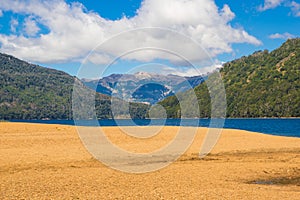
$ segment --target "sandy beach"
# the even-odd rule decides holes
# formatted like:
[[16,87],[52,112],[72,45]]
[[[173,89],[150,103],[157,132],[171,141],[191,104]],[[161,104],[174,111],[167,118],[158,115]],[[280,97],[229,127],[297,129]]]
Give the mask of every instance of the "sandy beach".
[[[175,162],[157,171],[140,174],[125,173],[109,168],[94,158],[86,149],[79,138],[76,128],[71,126],[0,122],[0,199],[299,199],[300,193],[300,138],[274,136],[238,130],[224,129],[220,138],[212,152],[202,160],[197,157],[206,132],[208,128],[198,128],[196,137],[188,150]],[[175,137],[179,127],[163,127],[158,134],[148,139],[142,139],[134,138],[123,133],[119,127],[106,127],[102,129],[111,142],[128,151],[143,153],[154,151],[162,147]],[[148,127],[143,130],[147,132],[158,127]],[[189,128],[184,128],[184,131],[189,132]],[[127,127],[134,130],[134,127]]]

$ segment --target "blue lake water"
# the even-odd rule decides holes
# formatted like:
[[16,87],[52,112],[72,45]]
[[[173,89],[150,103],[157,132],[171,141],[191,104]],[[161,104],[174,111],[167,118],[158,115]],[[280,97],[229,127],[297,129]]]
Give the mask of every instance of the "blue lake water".
[[[68,125],[91,126],[130,126],[134,125],[143,126],[154,126],[158,125],[173,126],[184,126],[215,127],[219,127],[223,124],[221,119],[219,124],[219,122],[212,124],[210,119],[169,119],[165,120],[161,119],[149,119],[131,120],[125,119],[117,120],[109,119],[107,120],[83,120],[74,122],[73,120],[10,120],[13,122],[41,123],[46,124],[57,124]],[[225,119],[223,128],[239,129],[268,134],[284,136],[296,137],[300,137],[300,118],[296,119]]]

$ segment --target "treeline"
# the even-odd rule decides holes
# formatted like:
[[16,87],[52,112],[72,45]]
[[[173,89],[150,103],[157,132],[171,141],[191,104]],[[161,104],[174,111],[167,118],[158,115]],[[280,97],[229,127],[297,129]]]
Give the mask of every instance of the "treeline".
[[[74,115],[72,111],[72,96],[75,79],[81,85],[86,93],[78,93],[83,96],[92,96],[94,99],[95,117],[101,119],[114,118],[126,118],[130,117],[139,119],[148,117],[149,106],[145,104],[123,102],[117,99],[117,105],[112,105],[110,97],[102,94],[96,93],[84,86],[80,80],[63,72],[30,64],[8,55],[4,54],[0,54],[0,120],[21,119],[72,119]],[[227,103],[226,105],[227,109],[226,117],[251,117],[300,117],[300,38],[287,40],[281,47],[271,52],[266,51],[259,51],[249,56],[245,56],[239,59],[226,63],[220,71],[225,87]],[[189,91],[169,97],[158,103],[166,109],[168,118],[180,118],[183,114],[185,118],[202,117],[211,117],[211,98],[205,82],[195,88],[196,99],[192,98],[193,91]],[[79,110],[75,117],[82,118],[88,118],[92,115],[85,113],[85,109]],[[194,103],[198,104],[200,112],[196,111]],[[213,73],[207,81],[213,80]],[[77,105],[79,109],[85,105]],[[184,111],[181,109],[184,105]],[[79,103],[84,104],[84,101]]]
[[[28,63],[8,55],[4,54],[0,54],[0,119],[8,120],[15,119],[73,119],[72,106],[72,95],[74,83],[75,80],[80,81],[75,77],[73,77],[63,72],[34,65]],[[99,118],[112,118],[111,103],[110,97],[100,94],[95,94],[90,89],[84,88],[90,95],[94,95],[95,99],[96,117]],[[145,118],[147,115],[148,106],[143,104],[131,103],[130,106],[130,115],[134,118]],[[84,113],[80,114],[84,118]]]
[[[226,63],[220,71],[225,87],[227,103],[227,117],[240,118],[269,117],[300,117],[300,55],[300,38],[287,40],[281,47],[269,53],[267,50],[263,51],[259,51],[249,56],[245,56],[239,59]],[[210,96],[206,84],[204,83],[195,88],[200,110],[199,117],[211,117],[211,107]],[[180,117],[180,104],[176,97],[172,96],[158,103],[165,107],[169,118],[176,118]],[[182,95],[189,98],[187,93]]]

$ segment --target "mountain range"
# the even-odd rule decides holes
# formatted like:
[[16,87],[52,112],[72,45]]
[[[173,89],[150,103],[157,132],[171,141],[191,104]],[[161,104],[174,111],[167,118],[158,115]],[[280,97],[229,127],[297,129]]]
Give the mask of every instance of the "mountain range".
[[205,81],[205,77],[200,76],[188,77],[184,77],[171,74],[169,75],[163,75],[155,73],[139,72],[133,74],[113,74],[102,78],[98,80],[94,80],[82,79],[82,82],[88,87],[97,92],[111,96],[117,97],[130,102],[137,102],[150,104],[152,105],[162,100],[167,97],[179,92],[183,92],[194,88],[200,84]]
[[[195,91],[201,112],[195,115],[195,111],[190,107],[190,113],[183,117],[211,117],[211,105],[210,94],[207,88],[206,81],[213,79],[215,72],[203,77],[181,77],[174,75],[161,75],[142,72],[134,74],[114,74],[94,81],[81,80],[64,72],[28,63],[12,56],[0,53],[0,119],[70,119],[74,118],[89,119],[90,114],[83,112],[72,113],[72,106],[83,107],[85,102],[81,102],[77,105],[72,104],[72,95],[75,82],[83,92],[79,98],[92,97],[95,101],[96,118],[128,118],[128,113],[124,112],[124,106],[129,105],[129,113],[132,118],[145,118],[149,116],[150,103],[164,107],[168,118],[181,118],[180,102],[176,93],[189,100],[191,91]],[[288,39],[281,47],[270,52],[266,50],[254,52],[253,54],[225,63],[219,71],[225,86],[226,96],[227,117],[240,118],[267,117],[300,117],[300,38]],[[114,116],[111,107],[112,100],[118,103],[114,108]]]
[[[84,106],[84,102],[85,98],[92,98],[96,101],[94,106],[97,118],[113,118],[111,107],[111,97],[104,94],[97,93],[86,87],[84,85],[79,79],[64,72],[39,66],[25,62],[10,55],[0,54],[0,119],[10,120],[13,119],[70,119],[74,118],[89,119],[91,115],[82,110],[75,115],[72,111],[72,106],[80,108]],[[129,109],[131,117],[136,118],[145,118],[149,107],[145,104],[131,103]],[[78,98],[83,100],[76,102],[82,105],[72,104],[72,97],[74,86],[81,91]],[[119,117],[118,115],[124,115],[122,106],[116,108],[114,117]],[[119,105],[125,104],[121,100],[115,99]]]

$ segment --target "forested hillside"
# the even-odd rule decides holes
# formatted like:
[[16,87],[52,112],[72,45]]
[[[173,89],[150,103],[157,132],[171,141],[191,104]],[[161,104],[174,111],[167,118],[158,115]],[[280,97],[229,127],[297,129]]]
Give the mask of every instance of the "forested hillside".
[[[74,81],[76,78],[71,76],[64,72],[46,68],[27,63],[12,56],[4,54],[0,54],[0,119],[10,120],[11,119],[72,119],[72,99],[71,101]],[[85,88],[88,93],[95,96],[95,103],[97,118],[112,118],[110,97],[98,93],[95,95],[92,90]],[[147,105],[139,104],[130,104],[130,113],[133,118],[145,118],[148,107]],[[84,113],[80,116],[84,119]],[[83,83],[81,87],[85,87]]]
[[[220,71],[224,84],[226,92],[227,104],[227,117],[300,117],[300,38],[287,40],[281,47],[271,52],[266,51],[258,51],[249,56],[245,56],[239,59],[226,63]],[[195,92],[199,101],[200,111],[200,117],[210,117],[210,99],[206,84],[204,83],[195,88]],[[179,103],[176,97],[172,96],[158,103],[165,107],[169,118],[175,118],[180,117],[180,108]]]
[[[300,117],[300,38],[288,40],[279,48],[271,52],[266,51],[258,51],[249,56],[245,56],[239,59],[226,63],[220,71],[225,86],[227,102],[227,117]],[[34,65],[5,54],[0,54],[0,119],[70,119],[73,117],[72,112],[72,95],[74,80],[81,81],[76,78],[69,75],[63,72]],[[210,117],[211,109],[210,97],[205,82],[195,88],[195,92],[197,96],[200,109],[200,115],[192,109],[187,117]],[[111,104],[110,97],[98,93],[95,95],[92,90],[88,89],[82,84],[89,94],[95,96],[96,118],[112,118]],[[159,104],[165,107],[169,118],[177,118],[181,116],[180,105],[175,95],[162,100]],[[130,103],[130,114],[132,118],[145,118],[149,109],[148,105],[136,103]],[[125,104],[120,101],[119,106],[115,110],[118,115],[114,117],[125,117],[124,108]],[[179,94],[182,96],[188,98],[189,92]],[[212,74],[208,79],[214,77]]]

